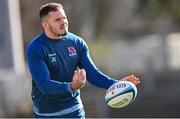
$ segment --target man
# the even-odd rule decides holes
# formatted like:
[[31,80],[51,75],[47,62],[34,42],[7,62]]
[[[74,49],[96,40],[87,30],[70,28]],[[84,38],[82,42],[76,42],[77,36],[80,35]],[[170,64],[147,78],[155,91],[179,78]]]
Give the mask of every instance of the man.
[[[105,75],[98,70],[91,59],[89,54],[89,50],[87,45],[83,39],[79,37],[72,33],[68,32],[68,21],[62,5],[58,3],[48,3],[40,8],[39,16],[40,15],[43,31],[43,32],[38,35],[29,45],[27,49],[27,58],[28,64],[32,77],[32,91],[33,109],[36,117],[44,117],[75,118],[84,118],[85,114],[82,103],[80,97],[80,89],[84,86],[86,82],[86,78],[93,85],[100,88],[108,89],[113,83],[118,81]],[[121,80],[127,80],[137,84],[141,81],[133,75],[124,78]]]

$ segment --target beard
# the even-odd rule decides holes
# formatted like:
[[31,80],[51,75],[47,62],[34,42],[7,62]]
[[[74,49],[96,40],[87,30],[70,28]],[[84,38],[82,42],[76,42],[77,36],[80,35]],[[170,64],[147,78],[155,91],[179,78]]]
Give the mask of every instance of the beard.
[[50,25],[49,24],[49,29],[53,35],[54,35],[58,37],[64,36],[67,35],[68,31],[69,30],[63,30],[65,31],[60,33],[56,30],[58,29],[56,29]]
[[[62,34],[61,35],[63,36],[67,35],[67,32],[65,32]],[[60,34],[59,34],[59,35],[60,35]]]

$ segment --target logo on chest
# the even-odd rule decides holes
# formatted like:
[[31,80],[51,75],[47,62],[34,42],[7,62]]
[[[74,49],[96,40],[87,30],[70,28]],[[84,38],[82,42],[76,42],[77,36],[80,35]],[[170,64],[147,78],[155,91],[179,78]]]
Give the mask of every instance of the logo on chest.
[[77,54],[76,49],[72,46],[67,48],[69,49],[68,50],[69,56],[76,56]]
[[48,54],[49,57],[51,62],[56,62],[56,54],[54,53],[52,54]]

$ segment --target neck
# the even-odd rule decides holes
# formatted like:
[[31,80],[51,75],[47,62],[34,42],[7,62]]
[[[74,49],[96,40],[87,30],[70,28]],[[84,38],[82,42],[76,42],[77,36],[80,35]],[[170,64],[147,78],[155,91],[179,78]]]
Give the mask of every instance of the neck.
[[44,30],[45,35],[49,38],[52,39],[59,39],[63,37],[61,36],[59,36],[52,33],[46,30]]

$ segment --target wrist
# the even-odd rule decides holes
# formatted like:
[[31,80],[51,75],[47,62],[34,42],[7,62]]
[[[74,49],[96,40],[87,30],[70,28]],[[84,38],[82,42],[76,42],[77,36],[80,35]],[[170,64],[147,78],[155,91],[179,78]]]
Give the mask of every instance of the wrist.
[[68,89],[70,92],[74,92],[74,90],[72,86],[72,83],[69,83],[68,85]]

